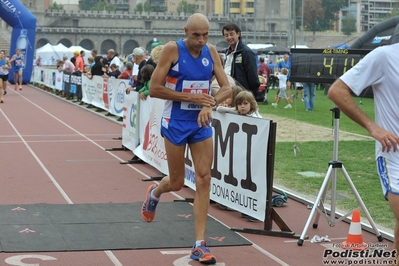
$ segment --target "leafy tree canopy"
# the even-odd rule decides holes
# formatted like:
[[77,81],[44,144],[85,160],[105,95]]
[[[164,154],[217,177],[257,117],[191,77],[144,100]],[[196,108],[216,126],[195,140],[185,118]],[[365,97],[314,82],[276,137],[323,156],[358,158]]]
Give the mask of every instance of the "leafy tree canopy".
[[187,4],[189,3],[185,0],[182,0],[179,4],[177,8],[177,12],[191,13],[195,13],[196,12],[196,8],[195,4]]
[[49,6],[49,9],[56,10],[63,10],[63,8],[64,8],[62,4],[57,4],[59,3],[55,2],[53,4]]
[[95,6],[97,4],[98,0],[80,0],[79,2],[79,6],[80,10],[91,10],[91,8]]
[[143,4],[142,3],[138,3],[135,8],[134,11],[137,12],[142,12],[143,10]]
[[399,16],[399,0],[397,0],[393,3],[392,7],[393,7],[390,13],[387,14],[387,15],[382,21],[389,19],[393,17]]
[[79,8],[82,10],[96,10],[100,11],[102,10],[111,11],[115,11],[116,9],[114,5],[105,0],[80,0],[79,3]]
[[151,2],[148,0],[144,3],[144,11],[147,12],[152,12],[154,10],[152,4],[151,6]]
[[354,32],[356,32],[356,20],[355,16],[350,13],[348,13],[342,20],[342,25],[341,30],[344,34],[348,36],[350,35]]
[[296,8],[297,28],[299,29],[302,24],[297,22],[301,19],[302,13],[302,4],[304,4],[303,12],[304,28],[313,32],[318,31],[330,30],[334,22],[338,20],[337,14],[339,10],[343,7],[348,6],[348,0],[296,0]]
[[114,5],[109,3],[105,1],[98,1],[96,5],[91,8],[91,10],[95,10],[99,11],[103,10],[110,11],[115,11],[116,9]]

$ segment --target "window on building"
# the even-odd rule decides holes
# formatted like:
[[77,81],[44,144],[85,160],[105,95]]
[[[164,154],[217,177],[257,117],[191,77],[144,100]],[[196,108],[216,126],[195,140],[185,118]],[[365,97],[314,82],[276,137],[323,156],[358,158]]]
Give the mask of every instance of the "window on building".
[[233,8],[240,8],[240,3],[230,3],[230,7]]

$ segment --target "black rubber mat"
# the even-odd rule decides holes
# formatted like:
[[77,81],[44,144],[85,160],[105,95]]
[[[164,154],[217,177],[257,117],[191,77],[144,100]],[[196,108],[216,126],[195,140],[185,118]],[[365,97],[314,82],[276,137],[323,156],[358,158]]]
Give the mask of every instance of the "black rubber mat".
[[[47,204],[19,205],[0,205],[0,247],[2,252],[31,252],[64,251],[115,250],[124,249],[147,249],[170,248],[190,248],[195,241],[194,232],[194,219],[192,205],[183,202],[165,203],[158,204],[156,219],[151,223],[147,223],[142,220],[140,212],[141,203],[86,204],[63,205]],[[248,245],[252,243],[208,216],[206,240],[212,246],[227,246]]]

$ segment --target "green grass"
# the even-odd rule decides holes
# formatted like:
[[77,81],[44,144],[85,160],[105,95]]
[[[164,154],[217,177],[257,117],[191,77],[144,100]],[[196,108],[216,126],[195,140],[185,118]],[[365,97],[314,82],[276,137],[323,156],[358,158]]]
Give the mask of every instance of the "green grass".
[[[310,200],[314,201],[319,191],[329,166],[329,162],[333,157],[333,140],[327,141],[301,142],[297,143],[300,151],[295,157],[293,150],[294,142],[280,142],[276,144],[274,175],[274,185],[287,187],[291,190],[307,195]],[[383,197],[380,183],[376,169],[374,151],[375,140],[347,141],[340,140],[338,147],[338,160],[342,161],[346,170],[375,222],[389,229],[394,229],[395,219],[387,201]],[[297,109],[293,104],[293,109],[274,108],[270,104],[274,100],[275,93],[273,89],[268,95],[269,105],[259,103],[260,111],[264,115],[271,114],[331,128],[333,120],[331,109],[335,105],[325,96],[324,91],[318,90],[315,100],[315,112],[306,112],[301,101],[297,101]],[[349,198],[340,198],[336,200],[337,208],[344,211],[350,211],[359,206],[353,194],[340,169],[336,171],[337,193],[347,196]],[[365,130],[341,113],[340,130],[366,135],[369,135]],[[355,97],[357,104],[374,120],[374,104],[372,99]],[[319,173],[322,177],[304,177],[298,173],[309,171]]]
[[[331,110],[335,106],[333,102],[328,99],[323,90],[317,90],[315,100],[315,111],[311,112],[305,111],[304,104],[302,101],[298,100],[290,104],[294,107],[291,109],[284,109],[285,102],[281,102],[279,108],[274,108],[271,104],[274,100],[276,94],[276,90],[269,90],[268,97],[269,105],[264,105],[263,103],[259,103],[259,112],[263,114],[271,114],[293,119],[318,125],[332,128],[333,118]],[[340,120],[340,130],[364,135],[368,135],[367,131],[348,118],[345,114],[341,113]],[[370,118],[374,119],[374,104],[373,99],[367,98],[356,97],[355,101],[358,105]]]

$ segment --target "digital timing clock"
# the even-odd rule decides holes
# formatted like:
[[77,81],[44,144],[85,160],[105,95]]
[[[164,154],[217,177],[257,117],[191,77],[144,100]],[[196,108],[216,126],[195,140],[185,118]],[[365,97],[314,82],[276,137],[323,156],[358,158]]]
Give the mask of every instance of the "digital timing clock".
[[290,79],[291,81],[300,82],[327,83],[332,83],[361,60],[365,55],[372,50],[352,49],[336,49],[332,48],[324,49],[293,49],[291,51],[291,70]]

